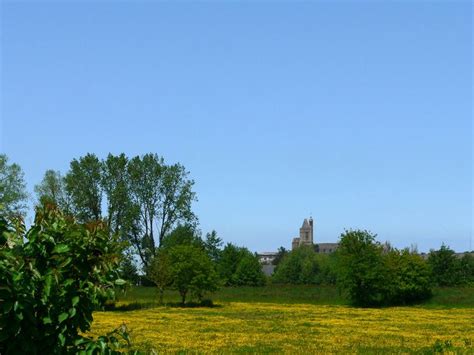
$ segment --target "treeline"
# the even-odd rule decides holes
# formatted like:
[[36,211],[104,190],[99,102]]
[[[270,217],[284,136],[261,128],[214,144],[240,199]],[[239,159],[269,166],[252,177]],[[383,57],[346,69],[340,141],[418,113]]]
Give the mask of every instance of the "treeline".
[[[259,286],[266,281],[256,256],[247,249],[229,243],[224,248],[222,241],[214,231],[202,238],[198,225],[198,218],[192,211],[192,203],[197,200],[193,188],[194,182],[181,164],[166,164],[164,159],[155,154],[147,154],[130,158],[124,154],[116,155],[109,154],[106,158],[100,159],[93,153],[70,161],[70,168],[64,175],[58,171],[47,169],[41,182],[35,186],[35,206],[41,208],[48,205],[56,207],[79,223],[86,225],[100,221],[104,223],[111,236],[118,237],[123,244],[120,274],[132,283],[155,283],[160,289],[171,288],[179,291],[184,302],[189,295],[201,301],[205,292],[210,292],[221,286],[242,285]],[[1,213],[10,216],[24,216],[27,205],[26,186],[21,168],[16,164],[9,164],[6,155],[0,155],[0,197]]]
[[[101,160],[92,153],[71,161],[69,170],[63,175],[59,171],[48,170],[40,183],[35,186],[36,207],[53,206],[81,225],[104,224],[111,238],[117,238],[122,244],[122,254],[119,269],[121,275],[133,284],[151,282],[159,288],[161,296],[166,288],[178,290],[184,302],[191,297],[201,302],[205,295],[222,286],[260,286],[267,282],[296,284],[337,285],[354,304],[368,306],[414,303],[429,298],[434,286],[461,286],[474,284],[474,263],[472,255],[467,254],[462,258],[457,258],[452,250],[443,245],[439,251],[432,251],[426,260],[416,253],[407,249],[398,250],[375,240],[376,236],[364,231],[348,231],[341,236],[339,249],[331,255],[318,254],[311,248],[302,248],[289,252],[281,247],[276,260],[277,267],[271,279],[266,280],[257,257],[246,248],[223,243],[214,230],[203,237],[198,227],[198,218],[192,211],[192,203],[197,199],[193,188],[194,182],[181,164],[166,164],[161,157],[151,154],[129,158],[125,154],[111,155]],[[0,214],[10,218],[24,215],[26,209],[27,193],[21,168],[16,164],[9,164],[6,155],[0,155]]]
[[382,244],[376,240],[376,236],[366,231],[356,231],[348,231],[341,235],[339,247],[336,252],[329,254],[319,254],[315,252],[313,247],[301,247],[289,252],[280,247],[274,274],[271,279],[273,283],[328,285],[336,285],[346,294],[353,304],[363,306],[372,306],[406,304],[418,302],[428,299],[432,294],[432,288],[436,286],[474,286],[474,256],[468,252],[461,257],[457,257],[453,250],[444,245],[438,250],[432,250],[426,260],[414,250],[407,249],[399,250],[386,243]]
[[[181,164],[166,164],[163,158],[151,153],[130,158],[124,154],[116,155],[109,154],[106,158],[100,159],[94,154],[89,154],[71,161],[69,170],[64,174],[55,170],[47,170],[41,182],[34,187],[35,194],[34,205],[39,206],[51,204],[56,206],[67,215],[73,216],[79,223],[88,223],[98,221],[105,221],[111,234],[119,235],[121,240],[128,243],[128,255],[138,257],[143,266],[147,266],[166,235],[180,224],[197,225],[197,218],[192,211],[192,203],[197,199],[193,190],[194,181],[189,178],[189,174]],[[26,213],[28,198],[23,173],[17,164],[9,164],[6,155],[0,155],[0,203],[3,214],[22,216]]]

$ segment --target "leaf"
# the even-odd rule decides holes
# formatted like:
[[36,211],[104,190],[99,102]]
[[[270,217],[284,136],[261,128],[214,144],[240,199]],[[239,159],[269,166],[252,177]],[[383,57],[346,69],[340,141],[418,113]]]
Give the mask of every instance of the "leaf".
[[64,244],[59,244],[55,246],[52,252],[53,254],[55,253],[59,254],[60,253],[64,253],[70,250],[70,247],[68,245]]
[[43,320],[43,324],[52,324],[52,321],[50,317],[45,317],[41,320]]
[[69,263],[73,260],[71,259],[73,258],[69,257],[67,258],[58,266],[60,269],[63,268],[69,264],[71,264]]
[[120,286],[122,286],[126,284],[126,281],[122,279],[119,279],[115,280],[115,285]]
[[58,338],[60,342],[61,346],[64,346],[65,342],[65,337],[64,335],[60,333],[58,336]]
[[46,297],[49,297],[51,288],[52,280],[52,276],[53,275],[49,274],[45,277],[45,283],[43,292]]
[[72,306],[74,307],[78,304],[80,299],[79,296],[76,296],[72,298]]
[[59,323],[61,323],[69,317],[69,314],[65,312],[64,312],[60,314],[58,318]]

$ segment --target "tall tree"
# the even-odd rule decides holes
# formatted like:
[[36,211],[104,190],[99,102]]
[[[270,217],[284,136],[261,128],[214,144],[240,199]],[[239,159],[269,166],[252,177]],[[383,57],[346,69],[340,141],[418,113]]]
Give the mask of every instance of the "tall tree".
[[67,174],[65,179],[66,183],[66,190],[71,197],[73,209],[77,218],[82,222],[95,221],[100,220],[102,216],[101,208],[102,200],[101,174],[102,170],[102,164],[95,154],[88,154],[78,160],[74,159],[70,164],[70,170]]
[[101,182],[107,203],[107,222],[110,229],[113,233],[120,234],[124,239],[131,227],[131,215],[133,207],[130,199],[129,186],[129,179],[127,169],[128,159],[123,153],[117,156],[109,154],[102,164],[101,178]]
[[154,235],[154,225],[157,220],[157,213],[161,198],[161,192],[162,178],[164,167],[164,160],[155,154],[147,154],[142,157],[137,156],[131,159],[128,165],[128,170],[130,193],[132,203],[137,206],[138,214],[137,228],[134,235],[133,241],[139,252],[143,264],[147,267],[151,258],[154,254],[156,246]]
[[37,198],[39,204],[52,203],[60,208],[63,212],[67,214],[71,212],[71,203],[70,198],[66,191],[65,179],[61,175],[60,171],[47,170],[44,175],[42,181],[34,188]]
[[178,223],[193,224],[196,218],[191,209],[192,202],[196,200],[195,193],[191,190],[194,184],[193,180],[189,179],[189,174],[181,164],[173,164],[175,165],[165,166],[163,170],[162,181],[160,188],[161,197],[158,206],[157,214],[160,220],[159,244],[160,244],[167,233]]
[[163,159],[155,154],[147,154],[141,157],[137,156],[129,161],[128,168],[130,195],[131,201],[137,210],[138,218],[132,240],[139,251],[140,257],[146,268],[150,259],[155,253],[156,248],[162,244],[164,237],[172,231],[179,224],[187,225],[195,223],[195,217],[191,210],[192,203],[195,199],[195,193],[191,190],[194,182],[188,178],[188,173],[181,164],[166,166]]
[[2,211],[8,215],[18,215],[23,216],[26,212],[26,203],[28,196],[26,189],[26,184],[24,180],[24,174],[20,166],[16,163],[8,164],[8,157],[4,154],[0,154],[0,211]]

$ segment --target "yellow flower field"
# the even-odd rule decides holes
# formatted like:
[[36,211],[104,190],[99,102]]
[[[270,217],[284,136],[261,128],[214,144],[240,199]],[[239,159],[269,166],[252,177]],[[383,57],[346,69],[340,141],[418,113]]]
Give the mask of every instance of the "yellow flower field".
[[424,350],[432,347],[436,340],[449,340],[456,349],[469,354],[474,353],[474,309],[437,309],[433,310],[415,307],[399,307],[379,309],[363,309],[344,306],[299,305],[260,303],[223,303],[214,308],[189,308],[161,307],[130,311],[95,312],[92,331],[93,335],[105,334],[124,322],[128,327],[134,347],[142,349],[154,349],[159,352],[167,351],[172,352],[182,351],[199,352],[232,352],[239,351],[262,352],[312,353],[318,352],[409,352]]

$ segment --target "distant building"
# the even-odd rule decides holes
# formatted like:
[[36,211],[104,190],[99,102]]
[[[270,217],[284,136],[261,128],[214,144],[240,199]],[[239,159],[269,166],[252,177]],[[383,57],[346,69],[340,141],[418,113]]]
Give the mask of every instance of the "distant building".
[[260,252],[262,253],[257,253],[257,256],[261,264],[272,264],[278,253],[276,252]]
[[[310,246],[314,248],[315,252],[320,253],[326,254],[333,253],[339,247],[339,243],[322,243],[314,244],[314,221],[312,217],[308,219],[305,218],[301,227],[299,230],[299,237],[292,238],[292,250],[293,250],[301,246]],[[277,252],[260,252],[262,253],[257,253],[257,257],[262,265],[272,265],[273,261],[274,261],[278,254]],[[270,272],[269,269],[263,272],[267,273]],[[270,271],[273,272],[273,269]]]
[[302,227],[300,229],[299,238],[297,237],[293,238],[292,243],[292,249],[295,249],[300,246],[305,245],[311,246],[313,245],[314,231],[314,225],[312,217],[310,217],[308,222],[308,219],[304,219]]
[[331,253],[335,251],[339,247],[339,243],[318,243],[320,244],[316,244],[316,252],[321,253]]
[[292,243],[292,250],[293,250],[303,245],[310,246],[314,246],[317,253],[325,253],[325,254],[334,252],[338,248],[339,244],[337,243],[320,243],[314,244],[314,222],[312,216],[308,219],[304,219],[302,227],[300,229],[299,237],[293,238]]

